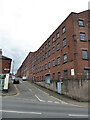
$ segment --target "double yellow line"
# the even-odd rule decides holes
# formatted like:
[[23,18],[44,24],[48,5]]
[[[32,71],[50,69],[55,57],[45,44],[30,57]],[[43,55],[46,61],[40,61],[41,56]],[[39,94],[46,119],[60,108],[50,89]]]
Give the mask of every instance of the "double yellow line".
[[63,101],[53,96],[51,96],[46,92],[36,87],[38,90],[46,94],[52,98],[56,99],[57,100],[64,104],[70,105],[71,106],[82,107],[87,108],[89,106],[84,106],[73,104]]

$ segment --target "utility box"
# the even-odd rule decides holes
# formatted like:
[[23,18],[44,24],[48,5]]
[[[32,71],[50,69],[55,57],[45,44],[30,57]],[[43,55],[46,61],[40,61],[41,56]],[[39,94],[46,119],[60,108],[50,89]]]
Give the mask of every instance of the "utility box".
[[8,90],[9,80],[9,74],[0,74],[0,91],[7,91]]
[[0,74],[0,90],[1,92],[4,88],[4,81],[6,77],[6,75],[4,74]]

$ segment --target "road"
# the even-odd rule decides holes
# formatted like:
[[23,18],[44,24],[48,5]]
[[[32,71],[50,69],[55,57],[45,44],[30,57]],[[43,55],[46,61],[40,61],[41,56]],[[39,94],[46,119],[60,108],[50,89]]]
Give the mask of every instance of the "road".
[[19,82],[21,83],[16,85],[16,90],[17,88],[18,93],[17,95],[8,97],[3,97],[2,100],[2,110],[0,110],[1,113],[2,111],[2,117],[5,118],[88,118],[88,108],[86,107],[75,106],[65,103],[62,101],[60,101],[54,97],[49,95],[49,94],[41,90],[37,87],[31,83],[27,81],[22,81],[22,80]]

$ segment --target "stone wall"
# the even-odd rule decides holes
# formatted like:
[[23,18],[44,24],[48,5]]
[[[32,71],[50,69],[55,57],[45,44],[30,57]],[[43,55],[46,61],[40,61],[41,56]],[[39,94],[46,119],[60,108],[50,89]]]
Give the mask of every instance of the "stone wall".
[[[89,93],[88,88],[89,80],[76,79],[74,80],[63,80],[62,84],[61,85],[61,94],[63,94],[67,96],[73,98],[71,99],[75,99],[79,101],[88,101],[88,95]],[[53,90],[53,91],[58,92],[57,88],[58,86],[57,87],[57,82],[55,81],[53,81],[49,84],[48,84],[45,82],[35,82],[35,83],[48,89]]]

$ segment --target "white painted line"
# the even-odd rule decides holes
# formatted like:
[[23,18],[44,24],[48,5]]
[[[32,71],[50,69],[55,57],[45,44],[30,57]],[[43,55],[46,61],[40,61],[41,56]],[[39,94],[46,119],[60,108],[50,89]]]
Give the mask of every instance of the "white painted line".
[[43,113],[35,112],[30,112],[18,111],[14,111],[4,110],[0,110],[0,112],[4,112],[13,113],[20,113],[24,114],[22,113],[29,114],[41,114]]
[[40,99],[37,95],[34,96],[41,102],[45,102],[45,101]]
[[36,94],[35,97],[40,101],[42,100],[40,99],[39,98]]
[[69,116],[74,117],[88,117],[88,115],[84,115],[74,114],[69,114]]
[[56,101],[53,103],[58,103],[58,104],[60,103]]
[[47,101],[51,103],[53,101]]

